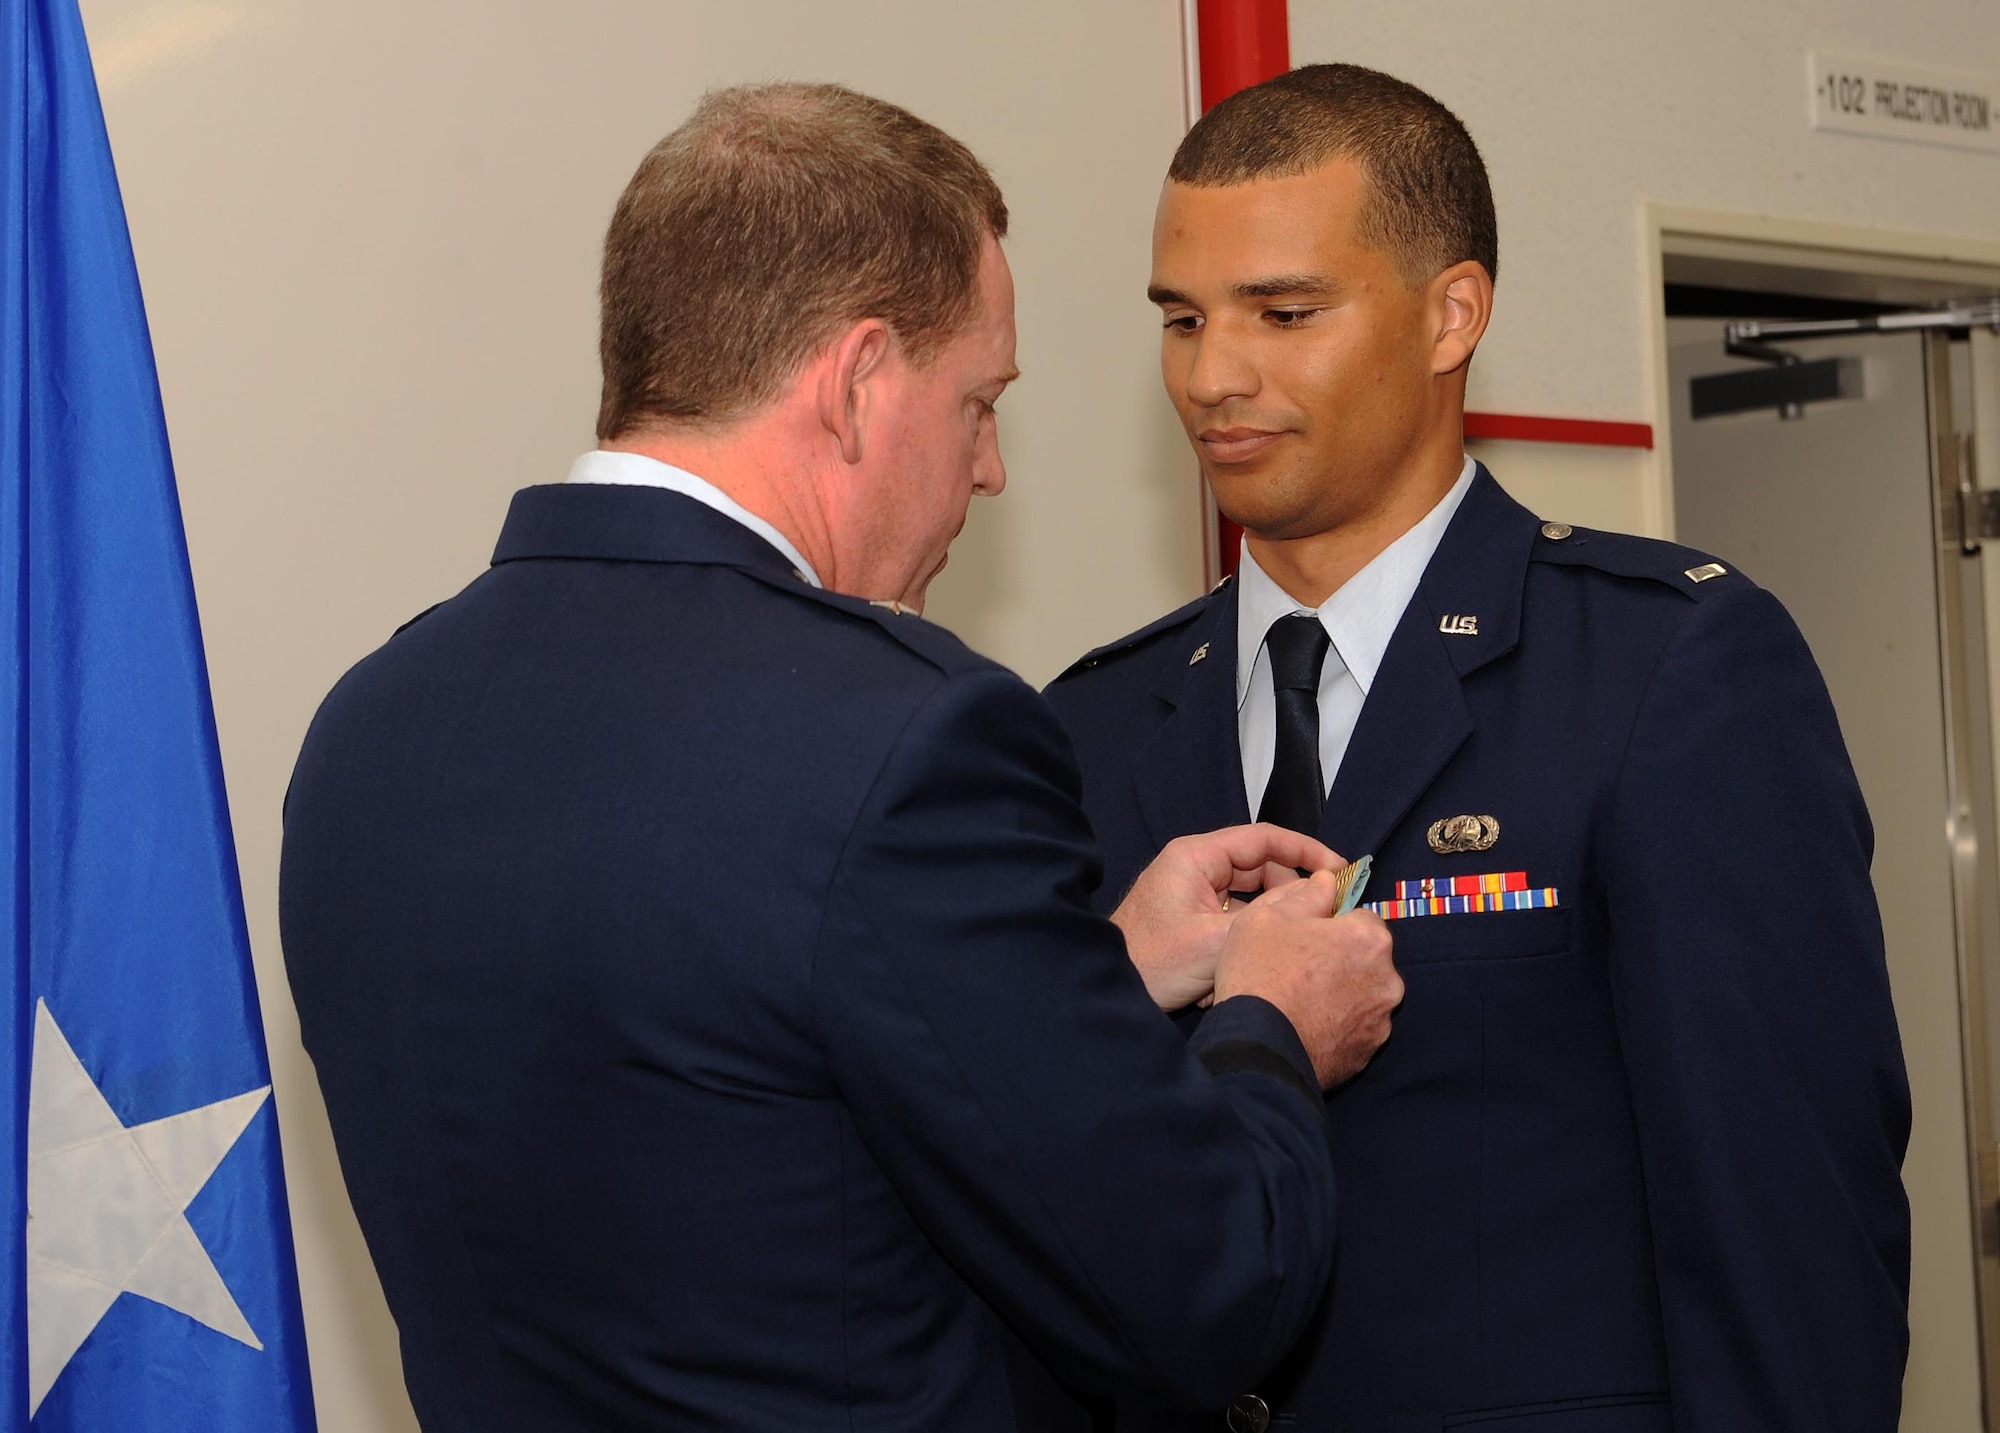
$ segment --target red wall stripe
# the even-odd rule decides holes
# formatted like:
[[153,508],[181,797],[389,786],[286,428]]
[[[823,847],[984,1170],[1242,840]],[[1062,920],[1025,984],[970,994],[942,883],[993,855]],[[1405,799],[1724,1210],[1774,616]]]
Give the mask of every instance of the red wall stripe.
[[1204,113],[1234,93],[1290,70],[1287,0],[1198,0],[1198,34],[1201,106]]
[[1651,449],[1654,445],[1652,425],[1640,423],[1529,416],[1468,411],[1463,416],[1463,431],[1466,439],[1490,439]]

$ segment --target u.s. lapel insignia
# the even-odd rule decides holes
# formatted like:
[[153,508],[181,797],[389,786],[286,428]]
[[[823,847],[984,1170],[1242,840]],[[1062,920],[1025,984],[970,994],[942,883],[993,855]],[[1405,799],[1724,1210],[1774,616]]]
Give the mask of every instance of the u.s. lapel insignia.
[[1428,828],[1427,839],[1430,848],[1437,854],[1458,854],[1487,851],[1495,845],[1500,835],[1500,822],[1493,815],[1459,815],[1435,822]]
[[1477,615],[1443,615],[1439,625],[1439,632],[1450,635],[1465,635],[1474,636],[1478,635],[1478,620]]
[[1208,656],[1210,651],[1210,644],[1204,641],[1191,655],[1187,664],[1191,666],[1200,662]]

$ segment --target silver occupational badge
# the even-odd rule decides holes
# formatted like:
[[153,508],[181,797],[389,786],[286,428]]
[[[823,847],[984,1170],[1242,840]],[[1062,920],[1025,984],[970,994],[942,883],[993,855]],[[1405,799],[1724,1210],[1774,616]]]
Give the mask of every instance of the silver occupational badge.
[[1437,854],[1457,854],[1487,851],[1496,844],[1500,833],[1500,822],[1493,815],[1458,815],[1431,824],[1427,834],[1428,845]]

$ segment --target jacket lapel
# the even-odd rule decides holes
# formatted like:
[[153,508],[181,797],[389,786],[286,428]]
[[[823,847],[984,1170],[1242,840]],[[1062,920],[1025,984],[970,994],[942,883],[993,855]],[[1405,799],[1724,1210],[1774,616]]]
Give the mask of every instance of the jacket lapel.
[[1528,560],[1536,538],[1536,519],[1504,492],[1481,465],[1397,627],[1361,713],[1326,806],[1319,837],[1350,860],[1377,850],[1468,738],[1474,725],[1460,684],[1469,673],[1512,650],[1518,642],[1522,593]]
[[1148,831],[1157,847],[1181,835],[1249,822],[1236,720],[1236,584],[1232,581],[1210,596],[1206,609],[1176,642],[1166,643],[1152,693],[1172,710],[1143,745],[1132,764],[1137,797]]
[[1326,805],[1319,837],[1349,861],[1374,851],[1464,742],[1473,727],[1456,674],[1420,598],[1405,611],[1364,706]]

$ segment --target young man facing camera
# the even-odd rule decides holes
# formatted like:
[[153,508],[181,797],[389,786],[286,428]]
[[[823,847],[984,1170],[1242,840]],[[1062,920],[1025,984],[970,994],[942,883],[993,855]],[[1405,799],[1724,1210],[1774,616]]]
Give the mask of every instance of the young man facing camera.
[[1478,152],[1457,119],[1423,92],[1365,68],[1307,67],[1235,96],[1196,124],[1174,159],[1158,211],[1150,293],[1164,316],[1162,373],[1220,507],[1247,530],[1239,577],[1185,608],[1084,658],[1049,689],[1081,756],[1087,808],[1106,855],[1105,910],[1169,839],[1262,815],[1374,862],[1368,897],[1389,920],[1407,993],[1393,1037],[1364,1073],[1328,1096],[1342,1208],[1336,1271],[1314,1327],[1280,1373],[1198,1421],[1128,1408],[1125,1426],[1433,1432],[1465,1422],[1520,1433],[1893,1429],[1905,1356],[1908,1216],[1898,1177],[1909,1108],[1869,872],[1872,835],[1821,677],[1780,603],[1726,564],[1670,544],[1543,523],[1514,502],[1461,447],[1466,370],[1490,314],[1497,245],[1492,200]]

